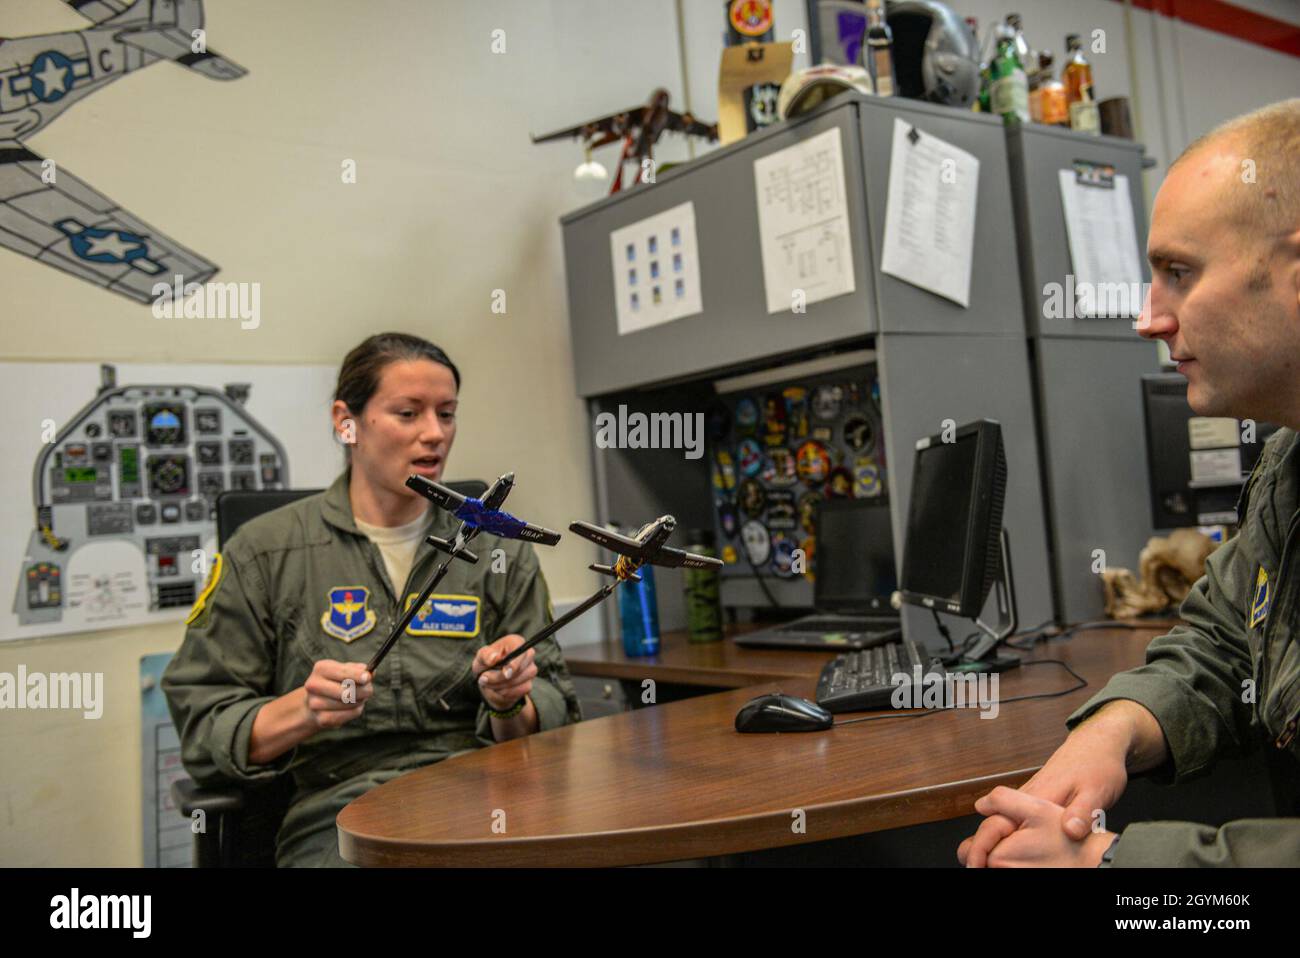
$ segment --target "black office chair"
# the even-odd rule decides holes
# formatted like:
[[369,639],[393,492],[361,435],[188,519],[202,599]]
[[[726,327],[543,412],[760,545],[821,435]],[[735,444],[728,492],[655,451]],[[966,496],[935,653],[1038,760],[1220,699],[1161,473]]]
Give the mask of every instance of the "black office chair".
[[[187,777],[173,782],[170,789],[175,808],[190,821],[195,810],[204,810],[205,830],[194,835],[193,863],[195,867],[275,867],[275,840],[293,794],[292,776],[280,775],[270,782],[254,786],[236,785],[202,788]],[[216,499],[218,546],[220,550],[243,522],[322,490],[225,491]],[[481,479],[446,483],[451,488],[462,495],[481,497],[489,487]]]

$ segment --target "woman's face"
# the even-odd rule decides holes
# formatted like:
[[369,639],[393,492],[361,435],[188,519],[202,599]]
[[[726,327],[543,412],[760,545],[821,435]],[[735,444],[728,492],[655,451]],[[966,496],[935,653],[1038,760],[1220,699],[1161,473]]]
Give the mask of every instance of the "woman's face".
[[457,389],[451,370],[442,364],[426,359],[392,361],[381,370],[377,389],[359,415],[355,416],[342,401],[335,401],[333,411],[336,431],[346,442],[350,427],[356,442],[351,447],[352,469],[361,471],[371,484],[383,490],[413,497],[417,495],[404,485],[407,478],[412,472],[436,481],[440,479],[456,430]]

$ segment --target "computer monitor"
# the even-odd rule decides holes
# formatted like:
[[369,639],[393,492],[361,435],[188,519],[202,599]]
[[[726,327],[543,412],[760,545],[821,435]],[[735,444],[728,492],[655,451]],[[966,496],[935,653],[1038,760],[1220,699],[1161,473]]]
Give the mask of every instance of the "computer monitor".
[[832,499],[821,502],[818,507],[816,549],[814,559],[814,604],[818,611],[841,613],[890,612],[890,599],[897,586],[893,541],[888,504],[875,499]]
[[976,620],[1003,565],[1002,519],[1007,475],[1007,469],[999,422],[985,419],[969,423],[948,434],[940,433],[917,442],[902,569],[901,598],[905,602]]
[[1161,373],[1142,376],[1142,396],[1145,421],[1153,527],[1159,529],[1237,523],[1236,506],[1243,485],[1260,454],[1264,442],[1278,427],[1272,424],[1257,423],[1249,442],[1243,442],[1241,423],[1233,418],[1199,417],[1191,408],[1187,399],[1187,380],[1180,373]]

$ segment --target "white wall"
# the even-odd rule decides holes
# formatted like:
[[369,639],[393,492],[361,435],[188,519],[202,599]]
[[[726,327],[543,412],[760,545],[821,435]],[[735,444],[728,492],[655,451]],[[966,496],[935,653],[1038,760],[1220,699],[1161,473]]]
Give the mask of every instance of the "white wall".
[[[720,0],[680,0],[686,47],[679,47],[675,0],[369,0],[209,0],[207,29],[212,47],[251,69],[246,78],[221,84],[165,63],[123,79],[75,107],[28,143],[160,229],[222,265],[221,279],[262,283],[263,320],[259,330],[154,320],[146,308],[0,249],[5,332],[0,359],[334,363],[365,335],[393,327],[423,334],[444,346],[466,372],[459,438],[450,464],[453,475],[489,477],[513,467],[521,482],[512,504],[552,526],[593,513],[586,418],[573,389],[558,216],[589,200],[570,178],[581,152],[573,145],[531,146],[526,137],[644,101],[661,84],[682,105],[684,64],[695,114],[716,120],[716,79],[723,27]],[[181,632],[169,625],[0,645],[0,671],[104,671],[108,705],[98,723],[53,713],[0,713],[0,864],[116,865],[138,863],[140,854],[138,661],[141,655],[175,649]],[[1300,65],[1293,59],[1134,10],[1129,33],[1123,7],[1108,0],[1047,0],[1019,5],[1032,41],[1060,52],[1065,32],[1108,31],[1108,52],[1093,57],[1099,95],[1138,95],[1142,139],[1162,162],[1210,125],[1248,108],[1300,92]],[[0,6],[0,35],[11,37],[83,27],[85,22],[61,2],[45,1]],[[580,597],[596,584],[577,545],[543,553],[543,567],[558,601]],[[803,0],[776,0],[778,38],[806,25]],[[1009,9],[1002,1],[972,0],[954,6],[986,24]],[[671,135],[657,153],[662,160],[685,159],[692,148]],[[1251,0],[1250,6],[1280,18],[1296,8],[1282,0]],[[358,163],[358,184],[340,183],[341,162],[349,157]],[[490,32],[506,29],[507,54],[490,53]],[[494,289],[507,291],[507,315],[489,311]],[[1156,83],[1156,49],[1165,82]],[[599,156],[611,166],[616,146]]]

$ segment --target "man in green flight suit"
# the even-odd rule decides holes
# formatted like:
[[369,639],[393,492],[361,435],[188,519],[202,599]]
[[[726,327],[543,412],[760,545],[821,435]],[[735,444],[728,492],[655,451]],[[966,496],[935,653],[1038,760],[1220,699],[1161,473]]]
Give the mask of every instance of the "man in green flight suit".
[[1154,281],[1138,327],[1142,336],[1164,340],[1188,383],[1188,401],[1196,413],[1278,423],[1238,503],[1240,532],[1215,551],[1180,610],[1184,624],[1150,643],[1145,666],[1118,675],[1067,720],[1072,733],[1038,773],[1018,791],[999,786],[975,804],[986,820],[957,851],[966,866],[1064,865],[1167,866],[1300,866],[1300,818],[1250,819],[1215,828],[1181,821],[1130,824],[1120,835],[1092,828],[1095,814],[1120,798],[1130,774],[1148,772],[1159,780],[1181,782],[1205,771],[1220,757],[1242,753],[1258,743],[1300,761],[1300,644],[1296,618],[1300,595],[1300,441],[1295,430],[1300,427],[1300,99],[1290,99],[1237,118],[1194,142],[1169,169],[1154,206],[1148,248]]
[[438,479],[454,434],[459,373],[438,347],[402,333],[373,336],[345,358],[334,403],[335,429],[347,444],[349,467],[328,490],[247,522],[228,542],[191,614],[183,643],[161,680],[181,740],[183,764],[198,784],[255,783],[290,774],[294,793],[276,844],[278,865],[341,865],[334,818],[348,802],[386,780],[461,752],[580,720],[580,707],[558,645],[549,639],[498,671],[490,666],[552,620],[548,591],[531,544],[484,533],[474,541],[478,564],[455,560],[436,591],[371,677],[364,668],[443,556],[423,540],[429,533],[449,539],[460,522],[404,487],[411,472]]

